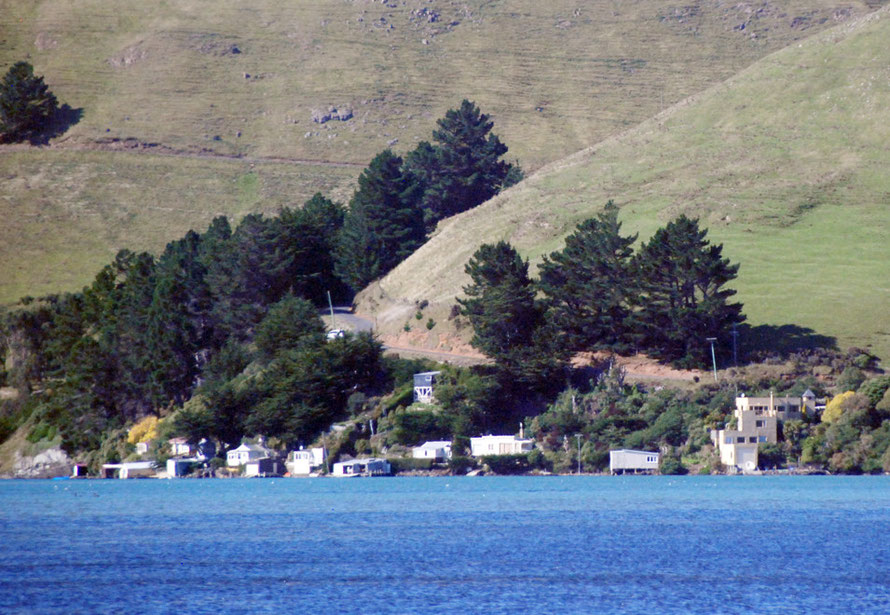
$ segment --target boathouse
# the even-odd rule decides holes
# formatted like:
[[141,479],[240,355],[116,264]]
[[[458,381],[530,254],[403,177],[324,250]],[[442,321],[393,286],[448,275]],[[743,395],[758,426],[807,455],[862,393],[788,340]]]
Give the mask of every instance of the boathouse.
[[628,473],[657,473],[659,466],[659,461],[660,453],[656,452],[643,451],[628,449],[610,450],[610,471],[612,475]]
[[383,476],[391,474],[391,466],[387,460],[375,458],[364,458],[335,463],[333,467],[333,475],[339,477],[366,476]]

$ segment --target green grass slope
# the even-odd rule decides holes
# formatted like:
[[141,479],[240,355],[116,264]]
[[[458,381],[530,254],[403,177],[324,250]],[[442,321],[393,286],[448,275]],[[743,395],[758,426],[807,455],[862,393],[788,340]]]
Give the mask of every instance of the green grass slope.
[[184,235],[189,229],[204,230],[215,216],[224,215],[235,221],[251,212],[275,213],[283,206],[298,207],[317,190],[345,201],[348,196],[347,188],[359,171],[356,167],[303,165],[228,160],[219,158],[155,156],[124,152],[55,150],[45,151],[31,149],[0,156],[0,211],[7,212],[0,227],[0,302],[10,302],[27,295],[35,296],[61,290],[77,290],[91,280],[102,266],[110,262],[119,249],[161,251],[168,242]]
[[360,296],[360,310],[374,314],[381,329],[393,334],[414,323],[415,302],[430,301],[426,311],[438,324],[422,343],[441,346],[455,330],[448,312],[467,281],[462,268],[479,244],[506,238],[535,262],[540,255],[561,247],[563,239],[579,221],[597,212],[610,197],[620,205],[625,231],[638,232],[643,239],[679,213],[700,217],[713,241],[725,244],[725,255],[742,266],[735,284],[751,325],[797,325],[837,338],[839,346],[868,347],[884,358],[890,357],[890,88],[890,12],[886,8],[776,52],[731,79],[685,101],[633,129],[550,166],[486,204],[442,224],[432,240],[386,278]]
[[[364,163],[389,144],[402,153],[428,137],[437,118],[465,97],[474,100],[496,120],[496,130],[525,168],[533,170],[634,125],[674,103],[728,77],[767,54],[812,33],[857,18],[880,1],[790,0],[780,3],[670,2],[658,1],[580,3],[575,0],[465,0],[286,0],[171,0],[160,4],[135,0],[0,0],[0,67],[27,58],[62,101],[83,112],[80,120],[42,149],[0,147],[0,216],[15,223],[0,225],[0,301],[80,287],[119,248],[158,250],[190,227],[201,227],[212,214],[273,210],[281,203],[298,204],[318,188],[343,198]],[[312,122],[312,110],[333,107],[352,109],[349,121]],[[329,166],[329,162],[356,164],[355,169]]]

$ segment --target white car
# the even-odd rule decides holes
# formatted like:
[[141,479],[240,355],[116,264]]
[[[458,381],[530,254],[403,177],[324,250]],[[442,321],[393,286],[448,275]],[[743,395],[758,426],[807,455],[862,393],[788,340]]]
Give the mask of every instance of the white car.
[[328,331],[326,335],[327,340],[332,340],[345,337],[346,331],[342,329],[333,329]]

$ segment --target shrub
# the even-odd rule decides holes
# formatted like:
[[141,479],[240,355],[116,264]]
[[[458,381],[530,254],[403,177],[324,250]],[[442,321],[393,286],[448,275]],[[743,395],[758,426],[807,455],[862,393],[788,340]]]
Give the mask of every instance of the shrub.
[[523,474],[527,472],[531,469],[531,465],[529,461],[529,454],[515,454],[509,455],[484,456],[479,460],[496,474],[507,475]]
[[150,415],[138,422],[128,431],[127,442],[131,444],[136,444],[140,442],[144,442],[156,439],[158,436],[158,430],[159,420],[156,416]]
[[783,451],[778,445],[770,443],[761,443],[758,447],[758,455],[759,467],[763,469],[782,467],[786,462],[786,457]]
[[661,457],[659,471],[663,475],[683,475],[687,473],[687,469],[682,464],[678,458],[667,455],[662,455]]
[[393,392],[392,396],[382,402],[381,407],[384,414],[389,412],[400,406],[406,406],[411,404],[413,400],[413,384],[408,384]]
[[888,390],[890,390],[890,376],[881,376],[866,381],[861,384],[858,390],[859,393],[867,397],[872,407],[876,407],[882,400]]
[[451,430],[450,423],[446,417],[436,412],[425,410],[408,410],[396,414],[393,418],[393,437],[399,444],[412,445],[428,440],[443,440],[449,437]]
[[856,367],[851,366],[844,369],[837,381],[837,386],[840,391],[856,391],[866,378],[862,371]]
[[826,407],[822,414],[821,420],[823,423],[830,424],[838,420],[844,412],[843,404],[847,399],[851,398],[856,394],[851,390],[847,390],[847,391],[836,396],[829,401],[826,405]]
[[368,453],[370,450],[370,443],[367,439],[362,438],[355,440],[354,446],[355,452],[360,455]]
[[57,430],[55,426],[44,422],[41,422],[33,427],[27,438],[28,441],[32,443],[36,443],[42,440],[53,440],[57,434]]
[[533,469],[548,471],[552,471],[552,464],[541,449],[535,448],[528,455],[528,460],[529,466]]
[[41,76],[35,76],[31,64],[20,60],[10,67],[0,83],[0,141],[5,140],[14,141],[26,139],[30,134],[38,131],[48,123],[58,109],[56,97],[49,91]]
[[461,475],[465,474],[476,467],[476,461],[473,457],[459,456],[454,456],[449,460],[448,465],[449,469],[453,475]]

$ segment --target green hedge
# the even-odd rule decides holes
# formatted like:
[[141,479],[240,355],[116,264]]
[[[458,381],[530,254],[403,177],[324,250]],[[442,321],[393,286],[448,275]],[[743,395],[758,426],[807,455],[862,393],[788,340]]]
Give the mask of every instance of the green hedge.
[[470,470],[476,468],[476,461],[474,458],[462,456],[453,456],[448,463],[449,468],[452,474],[459,475],[465,474]]
[[488,466],[492,472],[503,475],[520,474],[527,473],[533,467],[529,460],[529,454],[514,454],[508,455],[484,456],[480,458],[481,463]]

